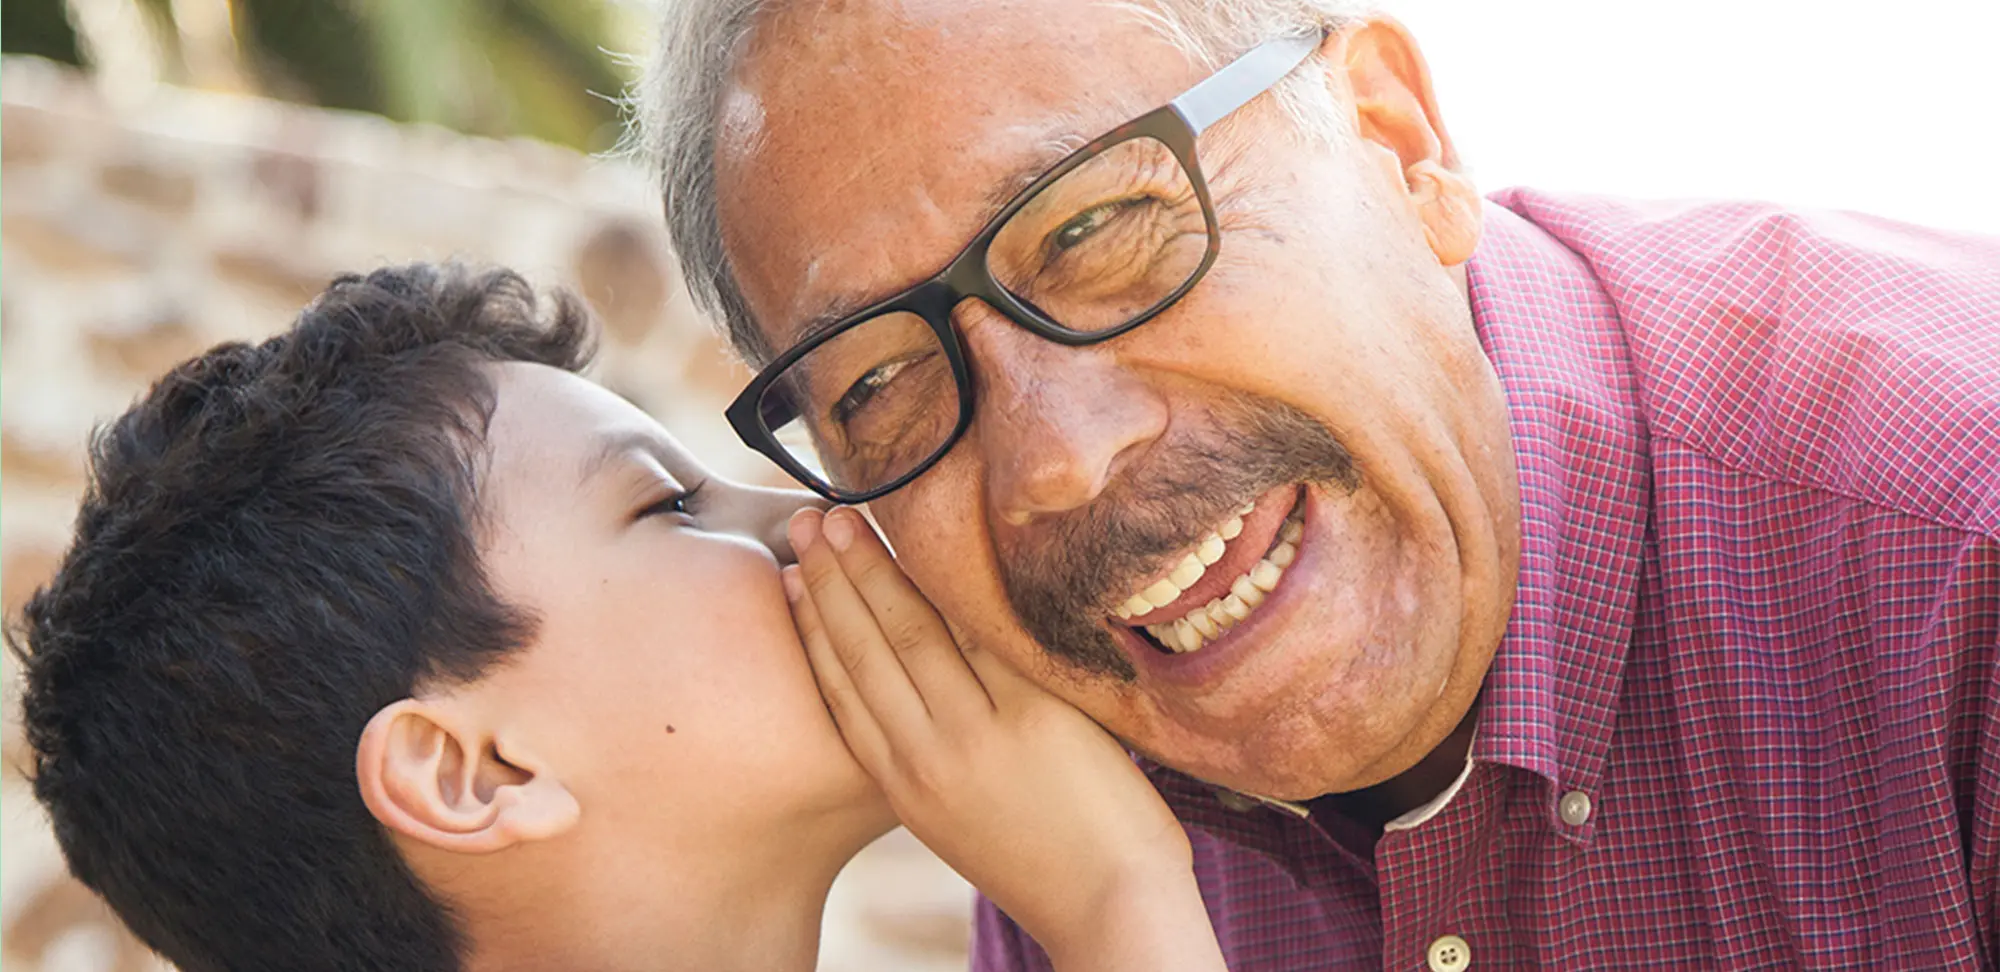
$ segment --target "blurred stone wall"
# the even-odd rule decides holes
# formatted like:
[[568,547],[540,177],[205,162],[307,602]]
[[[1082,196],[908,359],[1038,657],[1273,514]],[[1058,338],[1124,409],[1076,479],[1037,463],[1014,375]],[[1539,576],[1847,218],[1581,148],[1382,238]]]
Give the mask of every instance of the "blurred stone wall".
[[[637,169],[530,142],[499,142],[260,100],[160,89],[131,107],[106,104],[89,80],[33,59],[0,63],[0,469],[0,595],[9,618],[49,571],[65,545],[83,477],[82,446],[92,427],[124,408],[164,368],[221,340],[257,338],[277,330],[336,273],[392,262],[451,257],[509,265],[539,284],[565,283],[583,291],[605,325],[600,380],[648,409],[723,473],[777,483],[775,472],[734,441],[719,412],[746,376],[694,315],[667,253],[657,203]],[[18,769],[25,763],[16,722],[13,664],[6,660],[5,780],[0,780],[0,951],[10,972],[131,972],[159,967],[64,870]],[[829,971],[963,969],[970,891],[908,835],[899,831],[870,848],[843,876],[829,905],[822,968]]]

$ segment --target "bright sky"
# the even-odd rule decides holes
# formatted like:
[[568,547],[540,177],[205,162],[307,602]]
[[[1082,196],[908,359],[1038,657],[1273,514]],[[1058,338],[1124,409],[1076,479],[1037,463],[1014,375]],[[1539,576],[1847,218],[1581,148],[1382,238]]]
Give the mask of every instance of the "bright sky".
[[1447,125],[1482,188],[1526,185],[1657,198],[1700,197],[1761,198],[1796,205],[1851,209],[1937,226],[2000,234],[2000,0],[1814,0],[1377,0],[1410,27],[1427,54]]

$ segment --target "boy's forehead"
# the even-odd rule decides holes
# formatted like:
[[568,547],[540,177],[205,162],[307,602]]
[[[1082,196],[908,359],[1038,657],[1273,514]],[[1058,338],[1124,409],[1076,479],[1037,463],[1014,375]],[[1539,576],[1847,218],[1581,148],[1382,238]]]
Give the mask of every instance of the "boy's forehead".
[[496,426],[504,421],[513,431],[542,434],[566,431],[590,431],[604,426],[638,424],[658,428],[657,423],[629,401],[593,381],[575,373],[537,363],[510,361],[493,365],[496,399],[494,418]]
[[612,455],[643,449],[677,465],[687,459],[657,421],[626,399],[577,374],[535,363],[507,362],[495,366],[495,408],[487,429],[487,445],[494,481],[517,478],[540,491],[559,493],[574,491]]

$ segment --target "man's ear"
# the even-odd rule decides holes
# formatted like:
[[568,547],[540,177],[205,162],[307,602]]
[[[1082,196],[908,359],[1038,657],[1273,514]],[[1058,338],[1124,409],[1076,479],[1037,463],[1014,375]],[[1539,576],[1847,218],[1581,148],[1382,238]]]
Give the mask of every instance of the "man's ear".
[[1476,249],[1483,223],[1481,201],[1471,180],[1459,171],[1459,160],[1439,112],[1426,63],[1413,37],[1401,24],[1385,15],[1370,15],[1326,37],[1320,52],[1330,69],[1344,77],[1361,137],[1393,156],[1410,201],[1424,229],[1426,240],[1442,266],[1464,263]]
[[488,853],[561,835],[574,825],[581,813],[576,799],[543,765],[484,730],[471,715],[441,700],[403,699],[380,710],[364,728],[356,752],[356,777],[366,806],[382,825],[405,838],[447,851],[473,854]]

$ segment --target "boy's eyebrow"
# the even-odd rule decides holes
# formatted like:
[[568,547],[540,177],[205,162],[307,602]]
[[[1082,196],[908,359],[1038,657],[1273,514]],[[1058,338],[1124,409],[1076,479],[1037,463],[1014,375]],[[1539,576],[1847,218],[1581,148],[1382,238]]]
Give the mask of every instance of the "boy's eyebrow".
[[636,451],[650,455],[660,462],[663,467],[667,466],[667,450],[658,434],[644,430],[634,429],[610,434],[600,438],[595,447],[586,454],[579,466],[579,486],[585,486],[615,461]]

